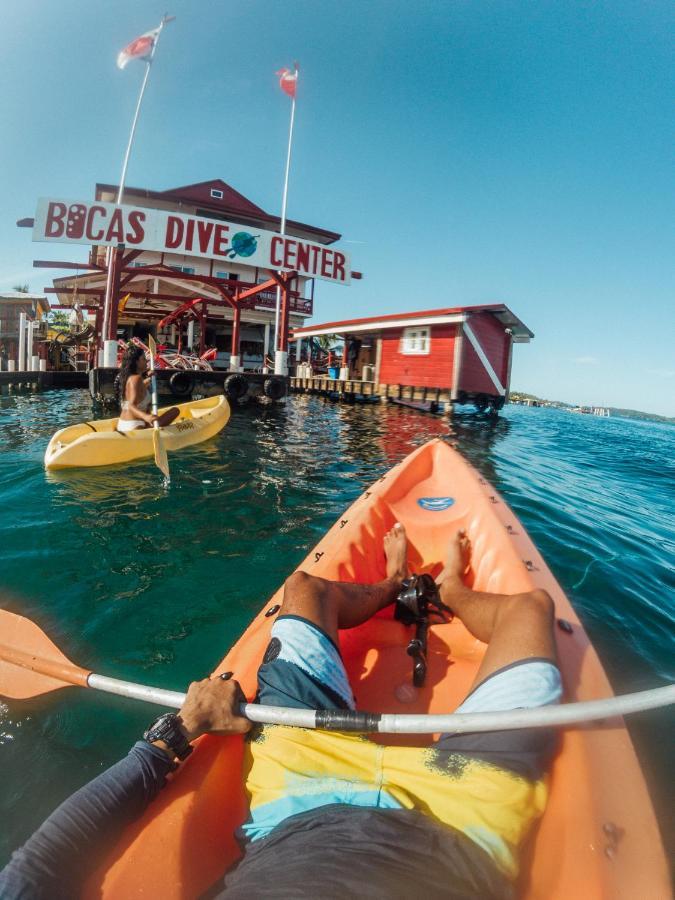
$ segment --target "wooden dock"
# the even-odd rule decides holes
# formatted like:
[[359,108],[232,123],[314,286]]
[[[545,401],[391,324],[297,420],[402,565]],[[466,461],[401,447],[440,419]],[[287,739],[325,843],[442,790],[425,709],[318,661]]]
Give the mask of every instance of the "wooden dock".
[[88,384],[88,376],[87,372],[67,371],[26,371],[18,372],[0,371],[0,387],[9,391],[18,390],[47,390],[61,388],[86,388]]
[[451,393],[449,388],[415,386],[392,384],[380,384],[370,381],[333,379],[326,376],[294,377],[290,377],[290,389],[292,393],[308,393],[346,402],[368,402],[372,401],[395,402],[421,411],[432,412],[451,411],[452,407]]

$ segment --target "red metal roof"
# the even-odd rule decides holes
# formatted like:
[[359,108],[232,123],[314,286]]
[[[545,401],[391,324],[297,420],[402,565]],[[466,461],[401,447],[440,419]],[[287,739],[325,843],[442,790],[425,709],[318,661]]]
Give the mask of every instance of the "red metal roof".
[[534,335],[508,307],[503,304],[487,304],[485,305],[454,307],[384,315],[317,324],[295,329],[293,333],[293,337],[300,337],[304,334],[326,329],[337,333],[348,332],[351,327],[358,326],[361,331],[365,326],[372,325],[373,331],[388,327],[387,323],[398,323],[404,320],[414,320],[432,317],[450,316],[467,313],[482,313],[493,312],[506,326],[516,328],[524,336],[534,337]]
[[[211,181],[202,182],[158,192],[157,196],[170,201],[174,199],[186,200],[209,207],[234,211],[253,216],[266,216],[265,211],[219,178]],[[222,191],[223,198],[215,198],[210,195],[212,190]]]
[[[167,202],[190,203],[220,215],[227,215],[236,221],[251,220],[269,226],[271,230],[280,230],[280,217],[269,214],[222,180],[215,179],[208,181],[175,188],[164,191],[153,191],[141,188],[125,187],[124,192],[125,196],[135,196]],[[330,244],[340,239],[341,234],[329,230],[288,219],[287,228],[291,233],[295,230],[307,232],[319,243]],[[118,186],[99,182],[96,186],[96,199],[100,201],[102,192],[117,194]],[[214,189],[223,192],[223,198],[213,198],[210,192]]]

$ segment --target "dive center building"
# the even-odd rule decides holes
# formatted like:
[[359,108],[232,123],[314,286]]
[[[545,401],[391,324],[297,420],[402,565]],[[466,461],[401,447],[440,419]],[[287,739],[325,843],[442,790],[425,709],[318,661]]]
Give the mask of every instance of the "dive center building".
[[[116,366],[117,342],[135,337],[144,342],[149,334],[178,353],[190,351],[199,357],[208,352],[212,368],[247,373],[266,371],[273,354],[276,374],[287,375],[289,329],[301,327],[313,311],[315,284],[317,278],[348,286],[352,277],[349,256],[332,246],[342,235],[324,228],[287,219],[285,234],[281,234],[279,217],[271,215],[222,180],[216,179],[161,191],[126,186],[121,206],[116,204],[117,185],[97,184],[94,201],[74,201],[46,198],[39,200],[35,217],[16,223],[33,229],[34,241],[90,245],[87,261],[35,260],[34,266],[71,272],[55,278],[46,293],[55,297],[51,308],[80,307],[95,323],[89,368]],[[278,297],[279,321],[275,330]]]

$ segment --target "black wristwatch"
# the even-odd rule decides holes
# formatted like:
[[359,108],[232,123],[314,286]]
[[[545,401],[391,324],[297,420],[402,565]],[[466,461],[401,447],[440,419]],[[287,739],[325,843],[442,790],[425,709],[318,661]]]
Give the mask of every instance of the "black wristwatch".
[[166,744],[179,760],[183,761],[193,752],[193,748],[182,731],[180,718],[175,713],[165,713],[155,720],[143,734],[144,740],[150,743],[160,740]]

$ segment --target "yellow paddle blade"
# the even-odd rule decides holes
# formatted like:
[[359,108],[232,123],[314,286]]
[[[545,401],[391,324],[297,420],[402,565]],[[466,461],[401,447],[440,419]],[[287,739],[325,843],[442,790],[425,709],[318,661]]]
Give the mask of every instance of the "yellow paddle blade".
[[5,610],[0,610],[0,696],[15,699],[27,699],[71,685],[87,686],[87,681],[90,671],[74,665],[44,633],[38,626],[29,619]]
[[148,347],[153,358],[156,356],[157,348],[155,339],[152,335],[148,335]]
[[167,455],[166,448],[161,436],[161,429],[155,427],[153,431],[153,439],[154,457],[157,467],[162,471],[166,478],[170,477],[168,457]]

